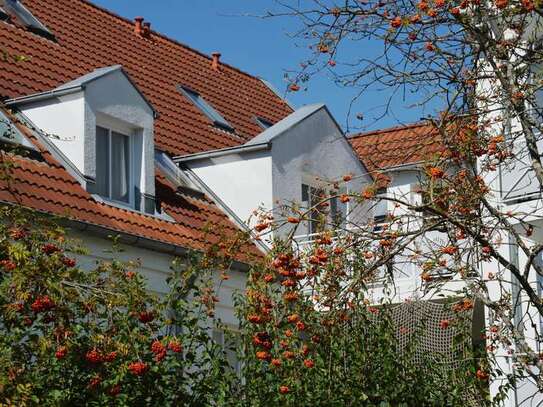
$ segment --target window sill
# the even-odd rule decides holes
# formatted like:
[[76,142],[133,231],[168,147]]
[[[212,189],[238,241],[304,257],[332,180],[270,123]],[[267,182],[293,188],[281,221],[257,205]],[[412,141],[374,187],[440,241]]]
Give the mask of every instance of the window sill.
[[152,214],[139,211],[128,205],[118,201],[108,200],[101,196],[96,194],[92,194],[93,199],[98,202],[110,206],[120,209],[126,210],[140,215],[153,217],[159,219],[173,223],[177,222],[169,215],[165,212],[160,213],[156,212]]

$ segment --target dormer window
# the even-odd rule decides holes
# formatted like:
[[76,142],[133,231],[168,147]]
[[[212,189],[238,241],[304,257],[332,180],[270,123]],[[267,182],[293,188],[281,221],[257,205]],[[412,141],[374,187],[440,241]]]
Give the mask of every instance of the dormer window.
[[268,129],[268,128],[273,126],[273,123],[270,121],[261,117],[256,117],[255,120],[260,127],[264,130]]
[[230,123],[215,109],[203,98],[200,94],[193,90],[183,86],[178,86],[178,89],[197,107],[213,122],[213,124],[227,131],[232,132],[235,130]]
[[133,201],[131,183],[131,159],[130,138],[126,135],[103,127],[97,126],[96,131],[96,192],[101,196],[107,199],[131,205]]
[[70,165],[86,190],[96,199],[105,203],[154,215],[156,211],[155,196],[155,177],[153,136],[155,112],[151,105],[130,79],[121,66],[112,66],[97,69],[47,92],[25,96],[7,101],[8,105],[14,105],[40,129],[47,135],[51,143]]
[[347,192],[343,189],[339,191],[330,191],[324,186],[318,187],[302,183],[301,188],[301,200],[302,208],[306,210],[311,209],[308,218],[307,231],[309,235],[321,232],[325,229],[332,227],[337,228],[344,226],[347,219],[348,209],[347,204],[339,201],[337,195]]
[[54,36],[48,28],[43,24],[22,4],[21,0],[0,0],[0,16],[3,10],[4,15],[8,14],[11,16],[18,19],[21,23],[25,25],[29,31],[42,35],[49,38],[54,38]]

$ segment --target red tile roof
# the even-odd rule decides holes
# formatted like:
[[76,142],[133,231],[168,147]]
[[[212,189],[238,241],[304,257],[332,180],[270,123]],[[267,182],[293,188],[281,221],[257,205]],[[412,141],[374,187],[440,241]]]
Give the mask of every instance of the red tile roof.
[[[256,115],[275,123],[292,112],[291,108],[259,79],[221,62],[221,70],[212,69],[210,57],[155,32],[147,40],[134,34],[134,22],[118,16],[85,0],[25,0],[24,4],[57,37],[55,42],[29,32],[25,28],[9,22],[0,22],[0,44],[9,55],[21,55],[30,59],[26,62],[9,63],[0,58],[0,98],[13,98],[49,90],[101,67],[121,64],[139,88],[159,113],[159,117],[155,122],[155,146],[173,155],[183,155],[242,144],[260,133],[261,129],[255,120]],[[197,91],[210,103],[232,124],[236,131],[236,136],[214,127],[204,115],[175,88],[179,83]]]
[[[67,172],[39,142],[30,130],[18,124],[18,128],[39,148],[43,160],[39,160],[3,152],[3,159],[8,159],[14,164],[7,181],[0,176],[0,201],[20,205],[40,211],[108,229],[112,231],[127,234],[173,245],[179,247],[200,250],[204,250],[221,239],[221,234],[232,236],[239,230],[216,205],[206,197],[197,197],[179,193],[166,179],[163,175],[157,172],[156,181],[156,196],[162,203],[162,208],[175,222],[137,212],[114,207],[97,201]],[[256,246],[246,247],[246,254],[260,255]],[[213,226],[208,232],[207,224]],[[238,260],[247,260],[248,256],[241,258]]]
[[407,164],[412,164],[424,161],[430,159],[436,155],[442,154],[445,150],[445,146],[437,129],[429,123],[418,123],[409,125],[396,127],[363,133],[349,137],[350,143],[368,170],[375,175],[381,170]]

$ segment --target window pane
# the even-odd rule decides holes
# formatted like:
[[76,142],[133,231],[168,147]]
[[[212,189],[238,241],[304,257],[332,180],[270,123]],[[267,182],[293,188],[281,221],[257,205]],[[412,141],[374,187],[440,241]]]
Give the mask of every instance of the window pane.
[[109,189],[109,175],[110,171],[109,162],[109,133],[107,129],[100,127],[96,127],[96,183],[97,193],[101,196],[108,197],[110,196]]
[[314,208],[310,214],[311,221],[310,222],[310,234],[318,233],[323,231],[325,226],[323,223],[324,218],[321,215],[321,211],[324,211],[324,206],[319,205],[324,199],[326,195],[325,191],[321,188],[310,187],[309,192],[310,204],[310,208]]
[[260,127],[264,130],[265,130],[268,128],[273,126],[273,123],[270,121],[261,117],[257,117],[256,120]]
[[208,117],[208,118],[214,122],[214,124],[218,125],[229,131],[233,131],[233,128],[220,113],[216,110],[199,94],[195,92],[190,89],[182,87],[177,87]]
[[306,208],[309,204],[309,186],[305,184],[302,184],[302,197],[301,199],[303,204],[304,202]]
[[128,137],[112,131],[111,140],[111,165],[112,171],[111,184],[111,198],[118,201],[129,202],[129,178],[130,172],[129,141]]

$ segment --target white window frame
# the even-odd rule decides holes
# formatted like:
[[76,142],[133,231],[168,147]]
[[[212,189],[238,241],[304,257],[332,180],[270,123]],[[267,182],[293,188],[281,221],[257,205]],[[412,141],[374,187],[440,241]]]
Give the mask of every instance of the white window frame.
[[[109,196],[105,196],[99,195],[104,201],[113,203],[117,206],[126,207],[133,209],[135,208],[135,203],[134,188],[135,184],[134,169],[134,150],[133,131],[126,128],[122,128],[111,123],[104,123],[98,122],[95,127],[100,127],[108,131],[109,175],[109,190],[108,192]],[[112,131],[128,138],[128,156],[129,164],[128,169],[129,173],[128,182],[128,202],[112,199],[112,173],[111,169],[112,157],[112,147],[111,149]],[[97,136],[95,143],[97,146]],[[95,158],[95,164],[97,161]]]

